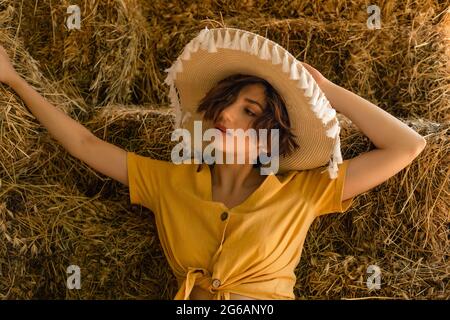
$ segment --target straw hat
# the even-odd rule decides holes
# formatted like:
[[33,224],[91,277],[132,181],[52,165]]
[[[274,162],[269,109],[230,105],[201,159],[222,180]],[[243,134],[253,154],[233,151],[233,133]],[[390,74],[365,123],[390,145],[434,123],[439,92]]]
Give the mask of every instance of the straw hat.
[[206,27],[184,47],[183,52],[166,72],[168,73],[165,82],[170,88],[169,95],[171,106],[175,108],[175,128],[188,129],[193,137],[194,121],[201,121],[203,116],[195,111],[201,99],[221,80],[233,74],[240,73],[257,76],[267,80],[284,98],[293,133],[297,136],[296,141],[300,147],[287,157],[281,156],[279,160],[279,172],[283,173],[292,170],[302,170],[320,167],[328,164],[329,178],[336,179],[339,164],[343,162],[340,147],[340,126],[335,111],[307,69],[285,49],[273,41],[251,32],[234,28],[218,28],[210,29]]

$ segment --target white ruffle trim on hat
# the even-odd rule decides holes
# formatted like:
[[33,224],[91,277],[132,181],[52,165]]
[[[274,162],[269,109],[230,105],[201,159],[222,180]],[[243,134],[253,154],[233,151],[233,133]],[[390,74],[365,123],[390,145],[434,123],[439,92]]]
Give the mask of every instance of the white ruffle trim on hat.
[[[334,139],[333,151],[328,166],[328,171],[331,179],[337,178],[338,164],[343,163],[340,146],[340,127],[339,122],[336,117],[336,112],[331,106],[328,100],[306,68],[287,51],[265,37],[264,41],[260,47],[260,36],[252,33],[241,30],[236,30],[232,40],[228,29],[227,28],[223,37],[221,30],[214,32],[205,27],[199,34],[186,45],[182,53],[171,67],[165,70],[168,74],[164,82],[170,87],[169,94],[171,105],[175,110],[175,127],[178,128],[192,115],[189,112],[185,114],[182,110],[174,83],[177,72],[183,72],[182,60],[191,60],[191,54],[196,52],[200,49],[213,53],[217,52],[217,48],[222,48],[242,51],[258,57],[264,60],[271,60],[272,64],[276,65],[281,64],[282,71],[289,74],[289,79],[298,81],[297,87],[303,90],[312,111],[325,127],[331,120],[335,119],[333,126],[326,131],[327,137]],[[284,51],[282,59],[280,56],[279,47]],[[272,50],[269,50],[269,42],[272,43]]]

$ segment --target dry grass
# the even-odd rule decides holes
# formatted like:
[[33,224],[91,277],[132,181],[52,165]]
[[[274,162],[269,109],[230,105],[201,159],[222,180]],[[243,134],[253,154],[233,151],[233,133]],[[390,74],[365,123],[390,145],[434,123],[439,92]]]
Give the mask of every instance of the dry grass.
[[[163,71],[177,57],[188,40],[202,28],[224,26],[237,27],[268,36],[290,50],[300,59],[316,67],[332,81],[362,96],[403,120],[427,139],[427,148],[412,164],[381,185],[359,196],[348,213],[329,215],[316,220],[311,227],[296,274],[298,278],[295,292],[299,299],[364,299],[369,298],[450,299],[449,182],[450,155],[449,128],[449,103],[450,57],[449,42],[450,19],[444,1],[418,0],[404,3],[388,0],[378,3],[382,10],[382,30],[367,30],[366,1],[280,1],[274,4],[258,1],[237,1],[226,5],[211,1],[192,3],[158,1],[59,1],[40,0],[26,1],[0,0],[0,42],[10,54],[19,73],[43,95],[59,108],[82,123],[98,136],[127,150],[158,159],[169,160],[171,147],[170,134],[173,129],[173,112],[166,107],[168,100]],[[36,120],[23,103],[8,87],[0,85],[0,299],[171,299],[176,291],[176,283],[161,248],[152,214],[148,209],[130,205],[128,189],[93,170],[67,153]],[[374,147],[352,123],[342,117],[342,146],[344,158],[351,158]],[[82,279],[82,290],[66,290],[66,268],[73,263],[90,272]],[[82,15],[82,30],[75,32],[64,28],[65,10],[69,4],[79,4]],[[369,291],[366,286],[367,267],[373,263],[381,268],[382,289]]]

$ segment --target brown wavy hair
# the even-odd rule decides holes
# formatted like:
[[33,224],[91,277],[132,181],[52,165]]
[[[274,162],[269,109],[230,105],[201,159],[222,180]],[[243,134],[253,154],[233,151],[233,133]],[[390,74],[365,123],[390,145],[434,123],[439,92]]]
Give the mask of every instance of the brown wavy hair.
[[[204,119],[213,121],[215,123],[223,109],[235,102],[241,90],[248,85],[260,83],[265,87],[266,105],[262,114],[256,118],[253,123],[254,130],[265,129],[279,129],[279,151],[280,157],[289,155],[299,146],[294,139],[297,137],[293,134],[288,115],[285,102],[283,98],[273,87],[268,81],[256,76],[241,74],[234,74],[223,79],[213,88],[209,91],[201,101],[196,112],[205,112]],[[259,157],[256,167],[260,167]]]

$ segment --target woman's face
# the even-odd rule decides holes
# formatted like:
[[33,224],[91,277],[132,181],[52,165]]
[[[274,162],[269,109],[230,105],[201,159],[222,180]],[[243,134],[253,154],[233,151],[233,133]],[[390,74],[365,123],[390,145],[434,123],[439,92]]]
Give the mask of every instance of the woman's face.
[[[218,117],[217,122],[212,124],[212,127],[223,129],[242,129],[244,133],[249,129],[253,127],[253,121],[262,114],[266,104],[265,87],[261,84],[251,84],[241,89],[241,90],[236,101],[225,108]],[[245,153],[245,163],[249,163],[249,157],[251,140],[247,133],[240,141],[236,135],[238,132],[234,131],[235,134],[234,139],[234,150],[226,149],[226,143],[227,139],[232,139],[233,137],[223,132],[221,133],[223,146],[223,152],[235,153],[235,163],[237,163],[236,153]],[[254,145],[257,157],[259,152],[258,143],[259,132],[256,132],[256,141]],[[241,143],[245,140],[245,144]]]

